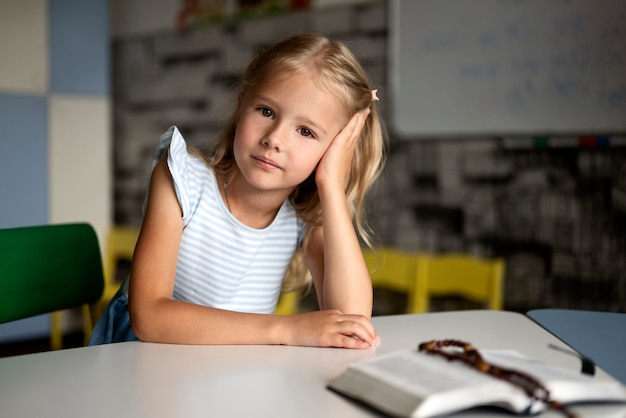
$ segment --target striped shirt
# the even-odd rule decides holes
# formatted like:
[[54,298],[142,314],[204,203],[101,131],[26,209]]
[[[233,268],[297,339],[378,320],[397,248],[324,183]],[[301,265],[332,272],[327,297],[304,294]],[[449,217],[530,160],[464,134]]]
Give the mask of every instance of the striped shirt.
[[173,295],[175,299],[217,308],[243,312],[273,313],[279,296],[283,277],[293,254],[302,240],[304,225],[289,202],[285,201],[271,224],[264,229],[255,229],[242,224],[230,213],[221,197],[215,175],[205,162],[187,151],[186,142],[176,127],[172,127],[162,136],[153,164],[157,162],[169,149],[167,163],[172,175],[177,196],[182,209],[184,226],[179,251]]

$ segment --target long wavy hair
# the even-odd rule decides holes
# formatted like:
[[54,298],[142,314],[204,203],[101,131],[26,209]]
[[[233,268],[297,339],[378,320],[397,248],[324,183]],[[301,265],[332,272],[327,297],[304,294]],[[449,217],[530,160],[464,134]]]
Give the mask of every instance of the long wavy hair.
[[[345,188],[346,197],[351,216],[359,237],[366,245],[371,246],[371,231],[367,226],[364,203],[367,192],[382,170],[385,149],[383,129],[376,106],[372,100],[372,87],[365,71],[352,53],[345,45],[318,34],[298,34],[283,40],[258,54],[248,66],[241,78],[239,94],[241,98],[255,91],[275,77],[289,73],[306,74],[330,92],[346,109],[346,114],[351,115],[370,106],[371,110],[357,144]],[[298,214],[307,225],[303,244],[294,255],[283,282],[283,291],[290,291],[310,286],[311,280],[304,262],[303,249],[307,244],[313,227],[321,225],[321,206],[314,172],[293,191],[289,199]],[[205,158],[218,177],[228,184],[235,176],[238,169],[234,158],[233,145],[237,122],[237,110],[231,116],[211,152]]]

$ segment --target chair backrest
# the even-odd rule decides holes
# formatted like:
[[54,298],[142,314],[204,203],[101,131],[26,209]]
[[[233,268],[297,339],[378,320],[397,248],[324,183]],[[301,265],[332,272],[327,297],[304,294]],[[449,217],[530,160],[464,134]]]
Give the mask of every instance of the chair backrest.
[[363,256],[371,278],[373,286],[378,286],[401,292],[409,292],[413,290],[415,272],[413,254],[389,247],[382,247],[374,250],[366,249],[362,250]]
[[116,282],[116,273],[118,262],[121,260],[132,261],[135,247],[139,233],[139,228],[127,226],[113,226],[109,232],[107,237],[105,261],[105,274],[106,286],[113,286],[115,292],[121,283]]
[[479,259],[467,254],[424,255],[424,254],[417,255],[417,281],[419,288],[416,305],[420,312],[426,312],[429,308],[429,301],[432,296],[440,296],[451,295],[460,296],[469,300],[485,303],[487,308],[497,310],[502,309],[503,303],[504,262],[502,258],[490,259]]
[[86,304],[95,304],[102,295],[104,284],[102,261],[97,236],[93,228],[87,224],[62,224],[6,229],[0,230],[0,324],[41,314],[80,306]]

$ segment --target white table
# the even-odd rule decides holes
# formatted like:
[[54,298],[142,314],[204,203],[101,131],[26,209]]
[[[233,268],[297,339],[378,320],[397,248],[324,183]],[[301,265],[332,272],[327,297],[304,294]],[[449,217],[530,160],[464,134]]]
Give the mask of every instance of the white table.
[[[375,417],[380,415],[327,389],[326,384],[345,370],[350,363],[367,359],[379,354],[401,349],[415,348],[419,342],[432,339],[453,338],[466,340],[481,348],[514,348],[523,353],[576,370],[580,370],[580,360],[547,347],[549,343],[568,349],[565,344],[522,314],[498,311],[463,311],[426,314],[377,317],[373,320],[382,341],[381,347],[360,351],[352,350],[278,346],[191,346],[142,343],[125,343],[19,356],[0,359],[0,417],[34,417],[151,417],[316,417],[330,418]],[[576,407],[584,417],[626,417],[626,405]],[[501,416],[493,410],[460,414],[466,417]],[[596,378],[606,378],[606,374],[600,369]],[[556,417],[560,415],[549,412],[541,417]]]

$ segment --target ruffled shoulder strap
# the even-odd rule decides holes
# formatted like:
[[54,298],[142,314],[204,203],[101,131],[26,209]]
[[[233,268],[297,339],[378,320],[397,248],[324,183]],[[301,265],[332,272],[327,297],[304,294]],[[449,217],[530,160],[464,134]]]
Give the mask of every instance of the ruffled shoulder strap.
[[153,154],[152,165],[153,169],[160,160],[167,156],[168,167],[173,179],[176,193],[183,212],[183,218],[185,225],[199,203],[201,189],[200,184],[212,178],[212,172],[204,163],[188,152],[186,141],[176,126],[172,126],[161,136],[158,146]]

